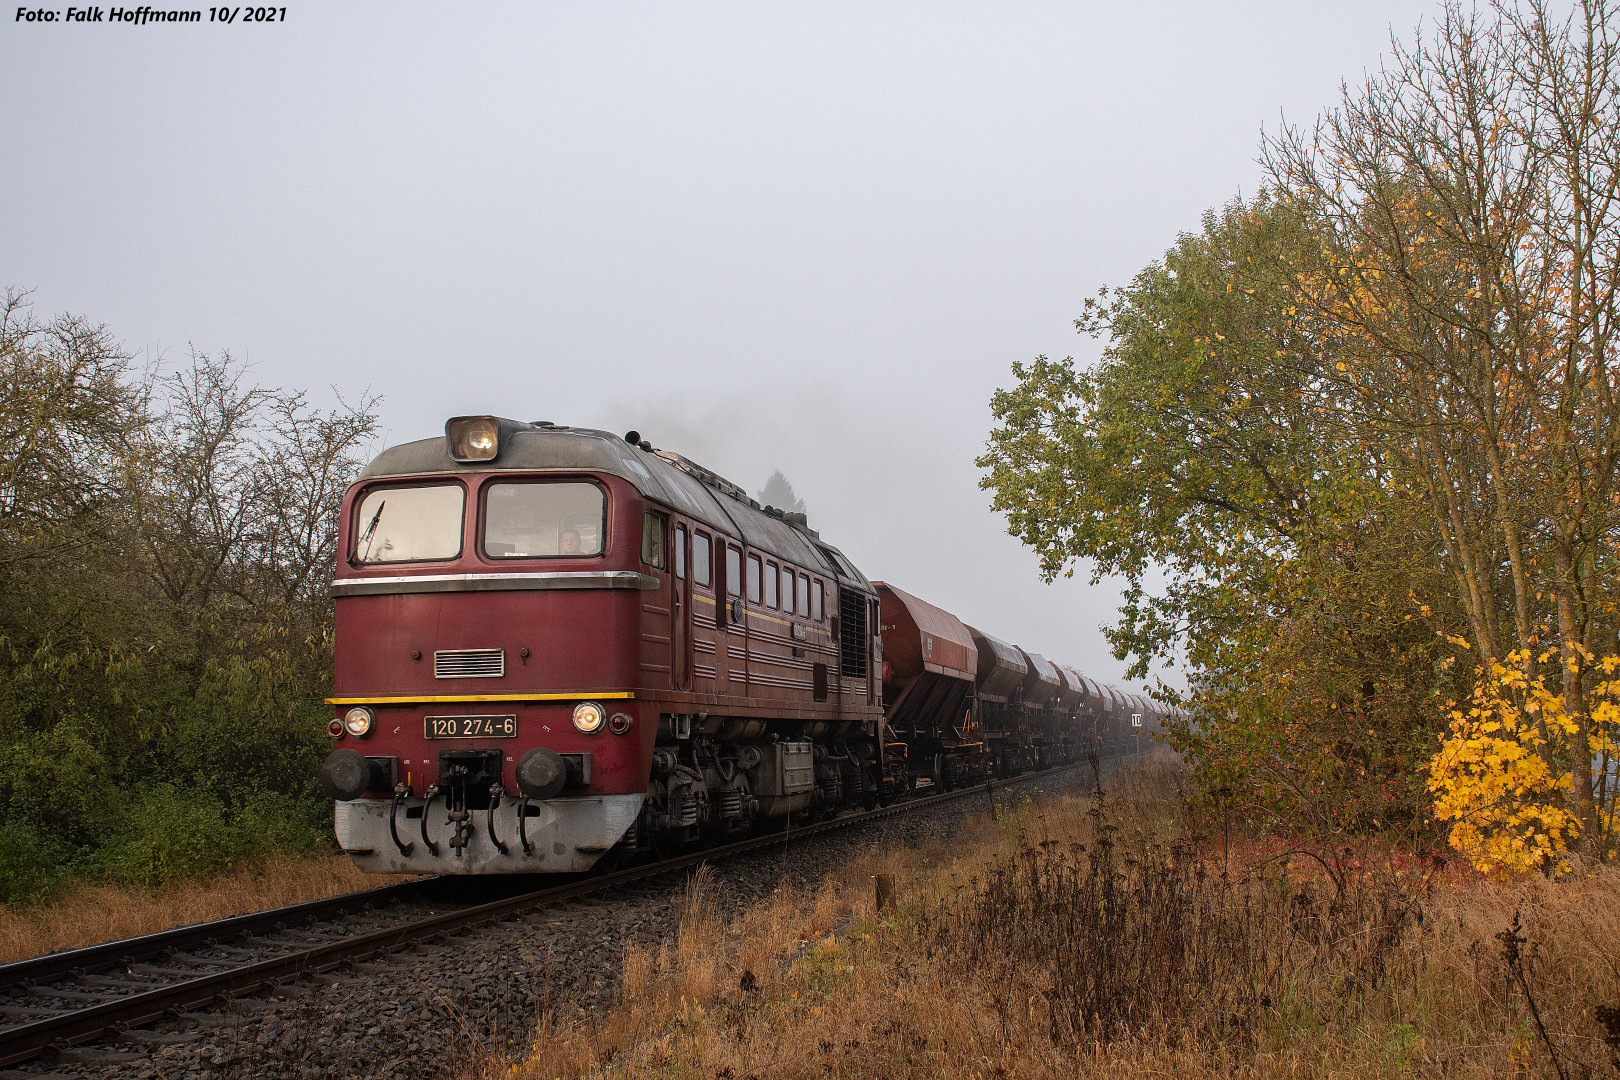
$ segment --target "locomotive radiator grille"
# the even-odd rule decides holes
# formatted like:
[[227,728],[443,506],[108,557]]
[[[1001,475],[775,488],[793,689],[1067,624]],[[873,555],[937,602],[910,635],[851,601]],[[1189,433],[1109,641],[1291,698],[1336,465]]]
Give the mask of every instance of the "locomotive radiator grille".
[[839,598],[841,624],[840,629],[841,663],[841,673],[845,678],[865,679],[867,675],[867,601],[865,596],[852,590],[841,589]]
[[504,650],[500,649],[438,650],[434,654],[434,674],[437,679],[462,678],[496,678],[504,676]]

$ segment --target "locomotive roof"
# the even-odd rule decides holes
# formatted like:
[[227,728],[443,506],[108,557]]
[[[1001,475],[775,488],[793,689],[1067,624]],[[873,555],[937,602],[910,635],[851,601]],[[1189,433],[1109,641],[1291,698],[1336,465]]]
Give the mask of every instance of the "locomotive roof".
[[815,530],[765,511],[739,487],[679,456],[661,451],[646,451],[606,431],[556,425],[530,425],[508,421],[503,424],[500,452],[494,461],[463,463],[452,459],[446,436],[407,442],[384,450],[361,472],[360,479],[452,473],[561,470],[606,473],[627,480],[646,496],[751,546],[807,568],[817,568],[841,581],[876,595],[870,582],[839,550],[821,541]]

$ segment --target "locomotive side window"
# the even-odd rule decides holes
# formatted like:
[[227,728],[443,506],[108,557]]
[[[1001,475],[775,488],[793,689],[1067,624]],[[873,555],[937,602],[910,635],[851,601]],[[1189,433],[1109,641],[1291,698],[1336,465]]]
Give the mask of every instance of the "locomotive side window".
[[675,577],[684,579],[686,575],[686,531],[684,527],[678,526],[675,531],[674,571]]
[[726,561],[726,590],[729,595],[742,596],[741,551],[727,544],[725,549]]
[[711,547],[710,538],[703,533],[693,532],[693,578],[695,583],[706,588],[711,585]]
[[666,564],[665,551],[665,538],[667,527],[667,518],[662,514],[647,512],[643,517],[642,547],[641,556],[643,562],[657,569],[664,569]]
[[802,617],[809,617],[810,613],[809,579],[807,575],[800,575],[797,602],[797,614]]
[[824,617],[824,589],[822,581],[818,580],[814,582],[812,598],[813,602],[812,611],[812,618],[819,623]]
[[778,607],[778,569],[775,564],[767,563],[765,567],[764,580],[764,593],[766,606],[773,608]]
[[601,555],[604,545],[606,514],[606,495],[599,486],[586,482],[493,483],[485,488],[484,552],[492,558],[580,557]]
[[375,487],[363,497],[356,516],[352,560],[359,565],[384,563],[454,559],[461,553],[465,490],[460,484]]
[[787,614],[792,614],[794,607],[795,583],[796,579],[793,569],[784,565],[781,575],[781,591],[782,608]]
[[760,557],[756,555],[749,555],[747,562],[747,598],[749,602],[757,604],[761,602],[762,591],[762,563]]

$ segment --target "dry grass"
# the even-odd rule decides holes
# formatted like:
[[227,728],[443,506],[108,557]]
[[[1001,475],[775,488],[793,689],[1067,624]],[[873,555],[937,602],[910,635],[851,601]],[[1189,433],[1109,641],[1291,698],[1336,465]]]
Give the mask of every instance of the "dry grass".
[[151,889],[105,885],[79,885],[60,892],[41,904],[24,907],[0,907],[0,962],[11,962],[58,950],[77,948],[180,926],[327,897],[402,880],[360,873],[346,856],[328,855],[311,857],[274,857],[240,866],[206,882],[182,881]]
[[[786,1077],[1192,1077],[1620,1076],[1620,1029],[1604,1030],[1605,1008],[1620,1006],[1620,872],[1601,870],[1574,881],[1495,881],[1379,848],[1323,854],[1322,864],[1251,845],[1222,872],[1220,844],[1210,857],[1182,837],[1183,813],[1171,776],[1148,773],[1114,780],[1103,817],[1087,799],[1050,800],[965,824],[950,847],[869,853],[811,894],[783,890],[727,927],[714,915],[702,877],[691,884],[678,941],[626,956],[623,1004],[605,1018],[548,1014],[526,1062],[490,1062],[485,1074],[524,1078],[666,1074],[739,1080]],[[896,874],[903,894],[897,911],[875,913],[870,875]]]
[[704,866],[687,884],[677,939],[654,948],[631,945],[623,956],[622,1005],[604,1017],[590,1017],[575,1009],[554,1009],[540,1017],[534,1049],[526,1062],[489,1061],[481,1072],[491,1076],[538,1077],[577,1077],[642,1059],[647,1055],[666,1061],[673,1033],[721,1014],[710,1011],[729,1002],[740,1019],[751,1005],[783,992],[807,957],[819,959],[840,955],[839,930],[872,918],[870,874],[893,872],[897,866],[888,856],[874,853],[851,864],[842,875],[815,892],[798,891],[785,883],[768,899],[725,926],[714,909],[712,871]]

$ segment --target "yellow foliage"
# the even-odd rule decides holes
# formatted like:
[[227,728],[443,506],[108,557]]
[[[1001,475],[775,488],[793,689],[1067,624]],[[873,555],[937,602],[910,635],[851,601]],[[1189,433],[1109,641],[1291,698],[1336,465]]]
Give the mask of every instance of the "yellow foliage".
[[[1573,785],[1570,771],[1553,769],[1554,749],[1577,730],[1562,694],[1548,689],[1541,677],[1531,678],[1523,670],[1529,655],[1527,651],[1508,655],[1506,665],[1493,661],[1476,669],[1476,684],[1468,710],[1452,709],[1450,731],[1430,765],[1428,787],[1435,796],[1436,817],[1452,823],[1449,842],[1480,870],[1521,871],[1568,868],[1560,856],[1579,833],[1579,821],[1567,802]],[[1592,689],[1594,752],[1612,744],[1620,709],[1608,698],[1620,683],[1604,683]],[[1620,663],[1620,657],[1608,657],[1596,665],[1607,673]]]

